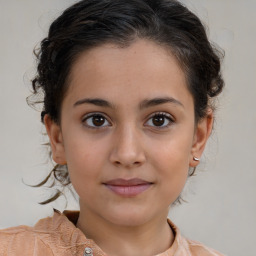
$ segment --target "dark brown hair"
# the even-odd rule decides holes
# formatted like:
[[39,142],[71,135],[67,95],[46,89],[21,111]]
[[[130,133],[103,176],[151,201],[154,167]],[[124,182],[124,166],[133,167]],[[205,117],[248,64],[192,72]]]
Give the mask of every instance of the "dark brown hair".
[[[188,88],[194,98],[194,108],[196,122],[206,115],[207,108],[212,107],[212,99],[220,93],[224,85],[220,70],[221,53],[209,42],[204,27],[198,17],[177,1],[172,0],[83,0],[66,9],[51,25],[48,35],[41,43],[40,48],[35,52],[38,61],[37,74],[32,83],[34,96],[43,93],[43,109],[41,116],[43,121],[44,115],[48,114],[53,121],[59,124],[61,107],[62,102],[69,85],[67,81],[73,63],[81,53],[94,47],[107,43],[113,43],[121,47],[126,47],[139,38],[150,40],[169,49],[178,61],[186,75]],[[46,183],[53,173],[56,180],[65,185],[70,183],[67,168],[57,165],[45,180],[37,185],[41,186]],[[43,203],[53,202],[60,194],[59,190],[53,197]],[[37,102],[30,102],[31,105]]]

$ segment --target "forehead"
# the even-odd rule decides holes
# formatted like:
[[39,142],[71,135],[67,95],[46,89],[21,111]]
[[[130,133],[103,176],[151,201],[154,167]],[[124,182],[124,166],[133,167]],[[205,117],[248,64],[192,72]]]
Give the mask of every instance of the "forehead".
[[[101,68],[105,71],[108,71],[107,67],[111,68],[110,63],[118,65],[120,64],[125,65],[126,69],[130,66],[131,67],[135,67],[130,64],[136,64],[137,69],[141,72],[151,65],[152,68],[156,68],[158,66],[162,64],[165,65],[167,62],[172,65],[175,66],[182,71],[178,62],[170,50],[166,46],[160,45],[152,41],[147,40],[143,39],[137,39],[136,41],[126,46],[120,46],[116,44],[111,43],[107,43],[93,48],[80,53],[74,62],[71,69],[71,78],[74,78],[75,73],[81,68],[81,62],[83,62],[83,70],[87,69],[89,71],[90,66],[96,68],[100,72]],[[144,64],[141,67],[140,64]]]
[[153,42],[145,40],[138,40],[127,47],[121,47],[114,44],[106,44],[81,53],[73,64],[70,74],[69,83],[69,87],[67,97],[71,96],[76,99],[83,95],[87,97],[115,97],[120,97],[120,94],[126,93],[126,96],[136,98],[140,96],[145,98],[166,96],[164,94],[169,93],[171,97],[179,97],[183,94],[187,97],[191,97],[186,85],[186,79],[184,73],[175,57],[172,55],[170,50]]

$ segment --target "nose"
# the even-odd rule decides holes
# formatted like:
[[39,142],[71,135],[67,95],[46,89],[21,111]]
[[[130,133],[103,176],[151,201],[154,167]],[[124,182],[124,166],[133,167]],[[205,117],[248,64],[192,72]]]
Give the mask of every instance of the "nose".
[[131,168],[140,166],[144,163],[146,159],[144,150],[143,149],[142,141],[141,137],[137,131],[136,132],[136,128],[128,127],[124,127],[115,133],[114,137],[113,144],[110,156],[110,161],[116,166],[120,166],[128,168]]

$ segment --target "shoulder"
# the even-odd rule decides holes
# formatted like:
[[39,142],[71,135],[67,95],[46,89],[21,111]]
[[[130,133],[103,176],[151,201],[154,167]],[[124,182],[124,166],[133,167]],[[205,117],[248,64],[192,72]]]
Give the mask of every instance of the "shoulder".
[[0,255],[3,256],[24,255],[28,256],[32,255],[43,256],[47,255],[51,256],[53,255],[49,241],[52,241],[51,237],[55,235],[54,229],[55,227],[56,231],[60,223],[59,217],[56,217],[56,222],[53,217],[47,217],[47,218],[39,220],[34,227],[24,226],[24,225],[0,230]]
[[22,238],[25,236],[31,238],[32,233],[30,232],[29,231],[30,227],[26,226],[16,226],[18,227],[14,227],[0,230],[0,242],[2,246],[8,244],[17,238]]
[[201,243],[197,241],[186,239],[184,238],[190,251],[192,255],[205,256],[226,256],[213,249],[208,247]]
[[[34,253],[37,247],[44,249],[44,251],[48,253],[49,250],[47,248],[38,238],[32,228],[27,226],[17,226],[19,227],[14,227],[6,229],[0,230],[0,255],[2,256],[6,256],[19,255],[17,254],[22,255],[30,256],[34,255]],[[53,254],[46,254],[50,256]]]
[[53,216],[42,219],[37,222],[35,226],[31,227],[25,226],[21,226],[0,230],[0,256],[17,256],[15,255],[24,256],[53,256],[60,255],[64,256],[77,255],[83,255],[83,250],[87,247],[93,248],[98,253],[95,255],[104,255],[92,240],[86,238],[82,232],[73,224],[77,216],[77,212],[68,213],[69,217],[55,210]]
[[[173,244],[172,249],[176,253],[175,255],[180,256],[226,256],[215,250],[210,248],[199,242],[192,240],[186,238],[181,235],[180,231],[176,225],[168,219],[168,222],[173,231],[175,235],[175,239]],[[173,254],[170,253],[170,255],[173,255]]]

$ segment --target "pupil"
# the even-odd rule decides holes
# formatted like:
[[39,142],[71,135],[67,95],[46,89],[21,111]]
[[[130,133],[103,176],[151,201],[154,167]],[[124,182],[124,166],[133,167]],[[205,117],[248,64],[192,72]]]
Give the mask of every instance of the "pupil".
[[93,119],[93,123],[95,126],[99,126],[103,125],[105,120],[104,117],[103,117],[99,115],[98,116],[94,116]]
[[164,124],[165,118],[162,116],[157,116],[153,118],[153,124],[156,126],[162,126]]

